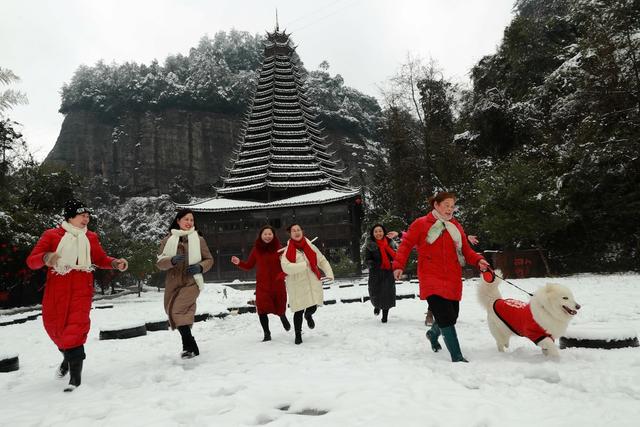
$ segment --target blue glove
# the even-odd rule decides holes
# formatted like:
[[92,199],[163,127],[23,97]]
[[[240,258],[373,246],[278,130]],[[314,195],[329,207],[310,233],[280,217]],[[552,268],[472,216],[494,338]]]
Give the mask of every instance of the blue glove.
[[184,261],[185,257],[184,254],[177,254],[171,258],[171,261],[172,265],[175,265]]
[[201,265],[199,264],[192,264],[194,265],[189,265],[186,270],[187,274],[192,275],[202,273],[203,269]]

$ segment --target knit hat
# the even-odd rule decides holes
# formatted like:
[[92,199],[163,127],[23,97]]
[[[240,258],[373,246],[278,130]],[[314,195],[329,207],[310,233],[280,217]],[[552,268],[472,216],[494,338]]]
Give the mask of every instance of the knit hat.
[[91,212],[87,206],[82,202],[76,199],[70,199],[65,203],[64,208],[64,216],[65,220],[75,217],[77,215],[85,213],[91,214]]

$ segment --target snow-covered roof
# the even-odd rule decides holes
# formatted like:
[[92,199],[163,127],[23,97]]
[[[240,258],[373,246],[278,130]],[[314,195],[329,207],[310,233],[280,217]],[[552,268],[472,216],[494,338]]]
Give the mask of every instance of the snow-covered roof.
[[249,210],[265,209],[289,207],[312,204],[325,204],[350,198],[360,194],[358,190],[345,192],[333,190],[321,190],[319,191],[266,203],[243,200],[236,200],[222,197],[214,198],[198,203],[190,205],[182,205],[178,208],[183,208],[187,207],[197,212],[219,212]]

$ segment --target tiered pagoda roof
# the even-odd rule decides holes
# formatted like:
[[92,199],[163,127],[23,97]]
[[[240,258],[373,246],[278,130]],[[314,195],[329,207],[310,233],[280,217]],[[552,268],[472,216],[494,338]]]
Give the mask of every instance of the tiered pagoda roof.
[[268,202],[297,195],[326,190],[351,193],[355,190],[349,187],[348,179],[344,175],[345,171],[334,158],[335,151],[330,151],[319,121],[306,95],[303,78],[294,53],[295,49],[287,33],[279,31],[277,27],[273,33],[267,33],[263,61],[254,95],[244,121],[238,144],[233,152],[227,176],[223,178],[223,186],[217,189],[218,195],[227,198]]

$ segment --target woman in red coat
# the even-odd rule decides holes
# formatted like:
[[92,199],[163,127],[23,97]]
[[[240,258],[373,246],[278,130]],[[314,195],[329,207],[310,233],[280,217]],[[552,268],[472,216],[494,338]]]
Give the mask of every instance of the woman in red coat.
[[283,273],[280,262],[280,252],[281,244],[272,226],[266,225],[260,229],[257,238],[247,261],[242,261],[237,257],[233,256],[230,261],[245,271],[256,267],[256,307],[264,334],[263,341],[271,341],[271,336],[269,328],[268,314],[275,314],[279,316],[285,330],[289,331],[291,327],[285,313],[287,297]]
[[86,228],[90,218],[90,212],[84,204],[76,200],[70,200],[65,205],[64,215],[65,219],[59,227],[45,231],[26,260],[30,269],[39,269],[45,266],[49,267],[42,304],[42,316],[45,329],[51,339],[63,354],[64,358],[56,373],[60,379],[70,372],[69,384],[63,391],[71,392],[80,385],[83,361],[86,357],[84,347],[90,327],[90,312],[94,288],[93,273],[94,268],[126,270],[128,265],[125,259],[116,259],[107,255],[101,246],[97,235]]
[[437,339],[441,333],[453,362],[467,362],[461,352],[455,327],[459,310],[459,302],[462,296],[462,268],[466,263],[476,266],[484,272],[489,264],[482,256],[472,250],[462,227],[453,216],[455,208],[455,194],[448,192],[441,192],[430,198],[429,202],[433,209],[430,213],[414,221],[407,232],[402,234],[402,241],[393,264],[395,278],[399,280],[411,251],[416,245],[418,252],[418,275],[421,299],[426,299],[436,319],[427,335],[434,353],[442,349]]

